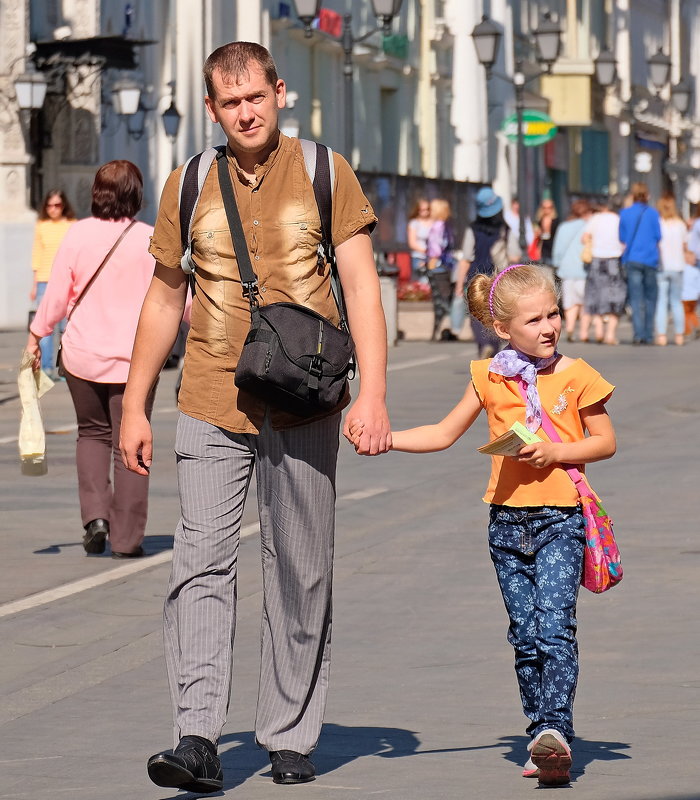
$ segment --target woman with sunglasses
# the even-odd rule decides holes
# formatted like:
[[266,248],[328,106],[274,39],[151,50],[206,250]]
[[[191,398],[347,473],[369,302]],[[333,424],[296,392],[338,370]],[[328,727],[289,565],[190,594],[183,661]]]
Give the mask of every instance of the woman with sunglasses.
[[[72,223],[76,222],[76,217],[64,191],[57,189],[52,189],[45,195],[36,224],[32,255],[33,283],[29,298],[38,306],[45,292],[55,256],[64,237]],[[41,355],[41,369],[52,375],[55,365],[54,352],[57,348],[63,326],[57,325],[53,334],[42,338],[40,343]]]

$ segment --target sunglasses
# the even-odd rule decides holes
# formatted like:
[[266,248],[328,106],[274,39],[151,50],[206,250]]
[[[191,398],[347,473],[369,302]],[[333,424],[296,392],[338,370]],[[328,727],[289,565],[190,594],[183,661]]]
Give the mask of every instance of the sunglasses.
[[58,202],[56,203],[47,203],[46,206],[47,208],[56,207],[60,208],[64,207],[62,202]]

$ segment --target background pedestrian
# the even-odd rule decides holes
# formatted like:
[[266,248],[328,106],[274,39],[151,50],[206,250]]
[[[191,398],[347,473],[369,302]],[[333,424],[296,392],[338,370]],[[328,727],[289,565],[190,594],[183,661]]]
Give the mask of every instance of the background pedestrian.
[[407,228],[407,239],[411,254],[411,279],[415,281],[425,279],[425,273],[427,258],[427,244],[428,236],[432,223],[430,201],[424,197],[420,197],[415,203],[411,211]]
[[625,246],[619,241],[619,218],[612,208],[613,200],[609,199],[587,222],[582,237],[582,245],[589,243],[592,259],[587,271],[583,307],[584,315],[581,325],[580,334],[582,341],[589,341],[589,322],[593,324],[595,342],[611,345],[618,345],[617,330],[620,316],[625,312],[627,285],[625,273],[621,263],[621,255]]
[[651,344],[654,340],[654,318],[658,293],[657,274],[659,259],[659,242],[661,238],[660,220],[658,212],[649,205],[649,191],[646,183],[638,182],[632,185],[633,205],[620,211],[619,239],[626,246],[622,258],[627,278],[629,304],[632,312],[633,344]]
[[655,316],[656,344],[663,346],[667,344],[667,332],[669,309],[673,320],[674,332],[674,340],[677,345],[684,345],[685,319],[681,298],[683,283],[683,274],[686,263],[686,244],[688,237],[687,226],[679,214],[673,196],[664,196],[658,201],[657,208],[660,216],[661,238],[659,243],[660,263],[657,275],[658,295]]
[[[29,299],[39,305],[44,295],[57,251],[70,226],[75,222],[75,214],[64,192],[60,189],[52,189],[45,195],[36,223],[32,253],[32,261],[33,281]],[[55,377],[55,356],[63,327],[63,321],[56,326],[52,336],[43,337],[40,343],[41,353],[41,369],[52,377]]]
[[698,302],[700,298],[700,204],[696,208],[696,216],[691,222],[687,250],[687,262],[684,269],[681,299],[683,304],[685,320],[684,332],[686,336],[697,336],[700,332],[700,319],[697,312]]
[[[143,188],[141,171],[128,160],[110,161],[97,170],[92,189],[92,216],[72,225],[59,248],[45,294],[30,329],[26,349],[38,355],[40,338],[49,335],[64,317],[70,316],[61,344],[61,361],[75,409],[78,425],[76,456],[81,517],[84,528],[83,546],[87,554],[103,554],[108,536],[114,559],[144,556],[142,545],[147,519],[149,481],[129,472],[122,462],[119,449],[122,402],[140,310],[154,271],[154,258],[147,252],[153,228],[134,219],[142,204]],[[147,406],[150,415],[155,392],[151,392]]]
[[[511,199],[510,208],[503,211],[503,215],[506,222],[515,235],[519,242],[519,232],[521,205],[517,197]],[[535,233],[531,219],[527,215],[524,220],[526,243],[528,248],[533,242],[535,238]]]
[[539,239],[539,255],[536,260],[547,265],[552,265],[552,255],[554,238],[560,221],[558,215],[554,202],[551,198],[545,198],[542,201],[536,213],[535,220],[535,231],[536,239]]
[[[478,274],[489,274],[496,270],[500,271],[519,260],[520,252],[517,236],[506,222],[503,213],[503,200],[489,187],[482,187],[477,193],[475,200],[477,216],[471,225],[466,228],[462,245],[462,256],[455,275],[455,295],[463,299],[465,286]],[[471,315],[470,322],[479,358],[493,356],[499,347],[498,337],[491,331],[483,326],[479,320]]]
[[[427,258],[428,279],[431,290],[434,318],[431,339],[435,341],[441,338],[442,321],[450,316],[453,287],[453,270],[455,266],[454,252],[454,240],[451,222],[451,209],[448,201],[437,197],[430,202],[430,213],[432,221],[427,240]],[[448,330],[443,339],[456,339],[457,335]]]
[[581,326],[587,329],[590,322],[589,317],[583,308],[586,278],[586,270],[582,258],[582,235],[591,213],[590,204],[585,200],[576,200],[571,205],[569,217],[557,227],[552,247],[551,264],[555,267],[557,276],[561,280],[562,306],[564,312],[567,342],[574,342],[577,319],[581,318]]

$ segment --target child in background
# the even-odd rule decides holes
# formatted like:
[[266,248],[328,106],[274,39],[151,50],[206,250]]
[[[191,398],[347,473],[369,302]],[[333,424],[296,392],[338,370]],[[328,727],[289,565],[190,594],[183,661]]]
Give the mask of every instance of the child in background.
[[[510,622],[508,638],[515,650],[515,669],[528,726],[530,758],[523,771],[525,777],[538,777],[540,785],[568,784],[573,737],[573,704],[578,675],[576,604],[584,553],[584,523],[576,489],[564,466],[581,465],[612,457],[615,451],[615,432],[604,407],[614,388],[582,359],[572,359],[556,352],[561,329],[557,292],[551,276],[536,265],[515,265],[495,275],[477,275],[470,283],[467,294],[470,313],[509,344],[493,358],[471,362],[471,380],[462,399],[440,423],[392,433],[393,450],[420,453],[444,450],[461,438],[485,408],[492,440],[506,432],[515,421],[522,421],[544,441],[522,447],[516,457],[492,456],[491,475],[484,501],[490,503],[489,548]],[[551,442],[541,428],[542,413],[548,414],[562,442]],[[362,429],[362,420],[351,421],[350,437],[357,446]],[[519,386],[527,387],[525,402]]]

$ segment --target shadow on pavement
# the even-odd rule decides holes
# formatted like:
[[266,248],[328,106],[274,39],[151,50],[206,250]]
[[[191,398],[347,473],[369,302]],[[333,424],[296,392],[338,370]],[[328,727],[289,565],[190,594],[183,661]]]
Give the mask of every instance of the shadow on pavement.
[[[332,724],[323,725],[321,737],[321,748],[312,757],[319,776],[332,772],[345,764],[365,756],[398,757],[418,754],[417,748],[420,743],[414,733],[405,729],[376,727],[351,727]],[[219,743],[219,754],[224,772],[225,790],[239,786],[251,777],[259,773],[269,780],[269,759],[267,753],[256,745],[253,731],[224,734]]]
[[[154,555],[163,551],[172,549],[173,545],[173,535],[158,535],[156,536],[145,536],[143,544],[144,549],[148,555]],[[64,548],[77,547],[82,548],[82,542],[80,538],[75,541],[63,543],[58,543],[52,544],[40,549],[34,550],[32,554],[41,555],[53,555],[60,554]],[[103,555],[89,556],[92,558],[110,558],[111,552],[108,547]]]

